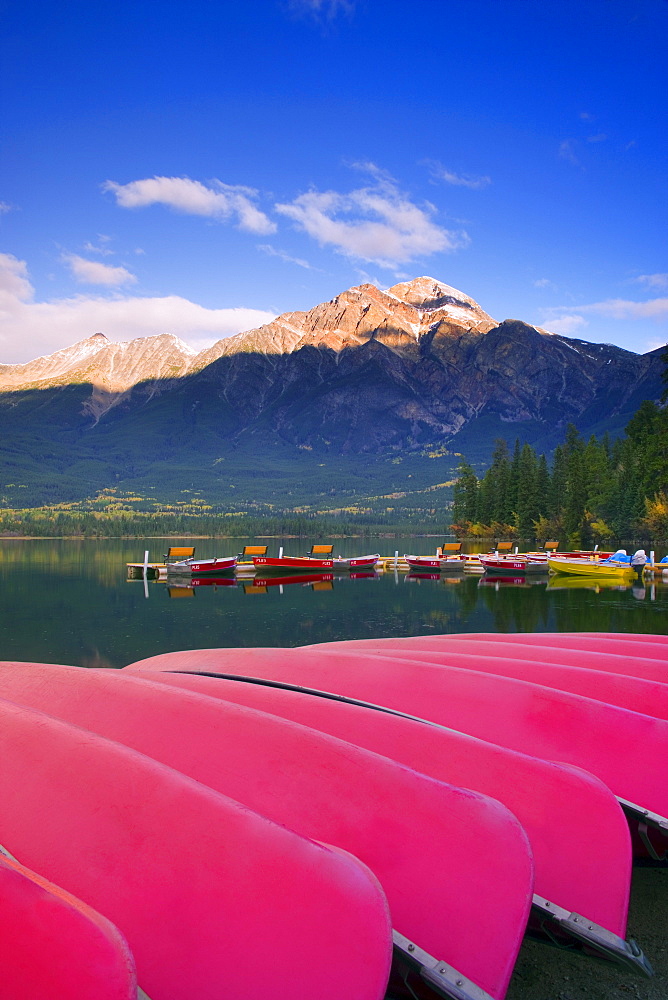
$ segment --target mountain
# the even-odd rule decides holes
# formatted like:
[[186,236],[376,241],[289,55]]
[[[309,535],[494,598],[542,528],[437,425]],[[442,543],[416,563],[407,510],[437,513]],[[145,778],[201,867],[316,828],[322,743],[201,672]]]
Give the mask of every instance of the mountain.
[[617,347],[566,338],[516,320],[496,321],[467,295],[427,276],[382,291],[370,284],[354,287],[306,312],[288,312],[259,328],[223,340],[198,355],[169,334],[114,345],[99,333],[49,357],[22,365],[0,365],[0,415],[5,428],[2,447],[5,483],[14,483],[4,502],[17,504],[19,488],[33,501],[84,496],[108,486],[172,496],[195,489],[217,502],[243,508],[256,502],[285,506],[346,503],[374,495],[379,504],[397,492],[405,503],[436,503],[433,497],[418,495],[450,480],[460,451],[481,464],[488,456],[496,436],[526,439],[539,449],[552,449],[570,420],[584,433],[619,432],[644,399],[658,399],[662,388],[660,351],[640,356]]

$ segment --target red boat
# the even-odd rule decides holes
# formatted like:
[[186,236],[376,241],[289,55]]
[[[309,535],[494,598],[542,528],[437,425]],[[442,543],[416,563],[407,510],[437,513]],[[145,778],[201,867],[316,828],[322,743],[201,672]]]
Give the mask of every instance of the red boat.
[[172,563],[167,563],[167,570],[168,574],[177,573],[187,573],[191,575],[209,575],[218,576],[222,574],[234,571],[237,563],[237,556],[231,556],[229,557],[223,557],[207,559],[197,559],[191,558]]
[[332,556],[324,558],[308,556],[299,557],[289,556],[272,557],[266,556],[254,556],[252,561],[255,567],[263,572],[314,572],[318,571],[345,572],[352,570],[368,569],[374,567],[379,558],[379,554],[372,554],[353,558],[339,557]]
[[267,578],[263,578],[256,576],[252,581],[252,586],[257,588],[298,584],[305,586],[316,583],[328,583],[333,581],[334,577],[333,573],[318,573],[316,574],[300,574],[293,576],[279,576]]
[[466,556],[462,555],[457,555],[448,557],[404,555],[404,559],[408,563],[410,570],[424,570],[442,573],[454,573],[463,571],[466,563]]
[[523,555],[512,556],[494,555],[479,555],[480,563],[486,572],[490,572],[499,575],[508,575],[514,577],[523,576],[527,574],[541,573],[546,574],[548,570],[546,559],[534,558]]

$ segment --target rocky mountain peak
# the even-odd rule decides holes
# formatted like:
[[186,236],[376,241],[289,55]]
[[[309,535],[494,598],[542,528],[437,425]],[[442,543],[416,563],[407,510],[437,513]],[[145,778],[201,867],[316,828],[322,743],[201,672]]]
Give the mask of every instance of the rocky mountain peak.
[[429,276],[421,276],[410,281],[397,284],[388,289],[388,293],[424,311],[437,309],[446,304],[465,306],[475,309],[480,308],[474,300],[460,291]]

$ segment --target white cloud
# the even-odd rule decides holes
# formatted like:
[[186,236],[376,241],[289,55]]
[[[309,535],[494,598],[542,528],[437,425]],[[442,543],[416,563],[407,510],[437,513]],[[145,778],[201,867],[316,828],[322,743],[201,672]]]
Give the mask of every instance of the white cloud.
[[96,245],[89,241],[88,241],[83,245],[83,249],[87,252],[97,253],[103,256],[113,255],[115,251],[111,250],[106,244],[111,243],[111,237],[102,234],[98,234],[98,241],[99,245]]
[[576,331],[588,325],[587,316],[602,317],[606,319],[640,321],[664,321],[668,316],[668,298],[656,298],[643,302],[620,299],[612,299],[576,306],[553,307],[544,311],[541,325],[554,332],[569,336],[574,335]]
[[658,319],[668,316],[668,298],[657,298],[652,300],[641,302],[619,299],[612,299],[577,307],[577,312],[585,312],[616,319],[643,319],[647,318]]
[[13,206],[6,202],[0,200],[0,215],[8,213],[13,210]]
[[608,137],[606,133],[600,133],[593,135],[589,136],[586,141],[589,143],[596,143],[606,141]]
[[109,287],[115,287],[137,282],[137,277],[124,267],[108,265],[98,261],[92,261],[75,254],[65,253],[61,258],[69,267],[77,283],[99,285]]
[[545,323],[550,332],[556,333],[566,336],[574,336],[579,331],[588,325],[587,321],[583,316],[572,314],[573,315],[564,314],[560,316],[549,318]]
[[536,288],[548,288],[552,290],[556,289],[555,285],[550,279],[544,278],[534,280],[533,285]]
[[424,163],[429,169],[431,175],[435,180],[439,180],[454,186],[461,186],[475,190],[482,189],[492,183],[490,176],[476,176],[464,174],[458,174],[444,167],[440,162],[432,160],[425,160]]
[[43,302],[36,302],[25,262],[7,254],[0,254],[0,363],[21,363],[66,347],[99,331],[103,332],[114,342],[171,332],[198,351],[217,340],[271,321],[276,314],[264,310],[245,308],[209,309],[178,296],[150,297],[117,296],[113,298],[83,295]]
[[8,253],[0,253],[0,317],[7,312],[11,312],[16,304],[31,300],[33,293],[33,289],[28,276],[28,271],[26,263]]
[[238,228],[258,234],[268,234],[276,231],[276,225],[253,203],[259,193],[253,188],[225,184],[218,180],[213,180],[210,186],[186,177],[155,177],[133,181],[123,185],[110,180],[103,184],[103,190],[114,193],[118,205],[125,208],[139,208],[157,204],[162,204],[182,213],[225,220],[236,216]]
[[292,220],[321,246],[333,246],[337,252],[352,258],[375,263],[390,269],[436,252],[449,252],[467,244],[470,240],[465,233],[450,231],[436,225],[431,218],[435,211],[432,205],[418,206],[400,191],[392,178],[373,164],[353,164],[373,175],[374,185],[356,189],[347,193],[312,190],[295,198],[292,202],[275,205],[276,211]]
[[294,257],[279,249],[267,244],[258,244],[258,249],[269,256],[274,256],[286,263],[293,263],[305,269],[314,270],[320,270],[312,266],[308,261],[301,258]]
[[654,273],[656,274],[641,275],[632,280],[638,283],[643,284],[651,288],[657,288],[659,289],[668,288],[668,273]]

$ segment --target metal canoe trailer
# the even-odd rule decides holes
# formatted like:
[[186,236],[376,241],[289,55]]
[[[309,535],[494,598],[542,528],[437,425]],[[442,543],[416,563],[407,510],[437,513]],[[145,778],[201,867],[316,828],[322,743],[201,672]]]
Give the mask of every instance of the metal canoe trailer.
[[84,903],[21,864],[0,849],[0,938],[2,942],[2,995],[9,1000],[28,998],[32,1000],[137,1000],[137,982],[133,956],[123,936],[111,922]]
[[386,901],[375,878],[358,862],[308,840],[142,754],[42,713],[2,699],[0,703],[0,841],[20,862],[92,906],[119,927],[135,957],[138,982],[151,998],[218,1000],[221,996],[289,1000],[297,996],[340,999],[342,981],[357,1000],[382,1000],[389,970],[391,935]]
[[[494,799],[440,782],[392,760],[318,731],[263,712],[173,688],[127,672],[32,664],[15,664],[0,670],[0,693],[37,708],[44,706],[67,722],[95,732],[162,762],[306,837],[330,844],[359,858],[376,875],[388,899],[399,965],[414,964],[419,953],[431,956],[419,973],[440,996],[502,1000],[510,979],[532,905],[533,863],[525,831],[509,810]],[[322,996],[294,988],[293,996]]]
[[633,824],[641,814],[639,831],[649,853],[660,857],[666,850],[668,838],[668,785],[663,770],[646,762],[665,760],[668,753],[668,722],[587,698],[508,677],[360,652],[330,650],[325,646],[284,649],[197,650],[166,654],[138,662],[132,669],[193,670],[240,674],[301,685],[362,700],[407,713],[543,759],[563,761],[588,770],[604,781],[619,799]]
[[[476,642],[458,643],[434,643],[428,648],[414,647],[397,639],[396,643],[377,645],[368,642],[363,648],[367,653],[477,671],[519,679],[601,701],[668,721],[668,684],[618,673],[606,672],[581,666],[574,666],[544,662],[540,651],[532,646],[533,657],[513,658],[513,650],[518,647],[508,644],[502,647],[506,656],[497,656],[493,643]],[[332,643],[337,650],[355,650],[355,643]],[[329,649],[329,643],[314,648]]]
[[[543,644],[540,634],[522,634],[523,641],[509,641],[510,636],[481,633],[480,635],[456,634],[420,636],[391,639],[371,639],[355,640],[355,647],[384,654],[389,650],[405,651],[406,657],[412,657],[414,651],[432,651],[475,652],[482,655],[575,667],[615,674],[620,674],[668,684],[668,645],[660,659],[654,650],[649,656],[644,655],[644,646],[637,646],[633,655]],[[344,648],[352,644],[346,640],[316,645],[326,649]]]
[[[624,941],[631,874],[631,853],[628,827],[621,808],[610,790],[600,781],[583,770],[530,757],[441,726],[372,705],[283,683],[229,675],[155,672],[150,676],[167,684],[252,707],[296,721],[394,759],[432,777],[499,798],[518,818],[529,836],[535,863],[535,891],[530,933],[571,948],[583,946],[581,930],[584,925],[589,931],[586,951],[635,967],[644,964],[634,943]],[[592,830],[605,830],[605,837],[592,836]],[[476,832],[470,829],[469,836],[474,844]],[[565,923],[564,912],[573,919]]]

